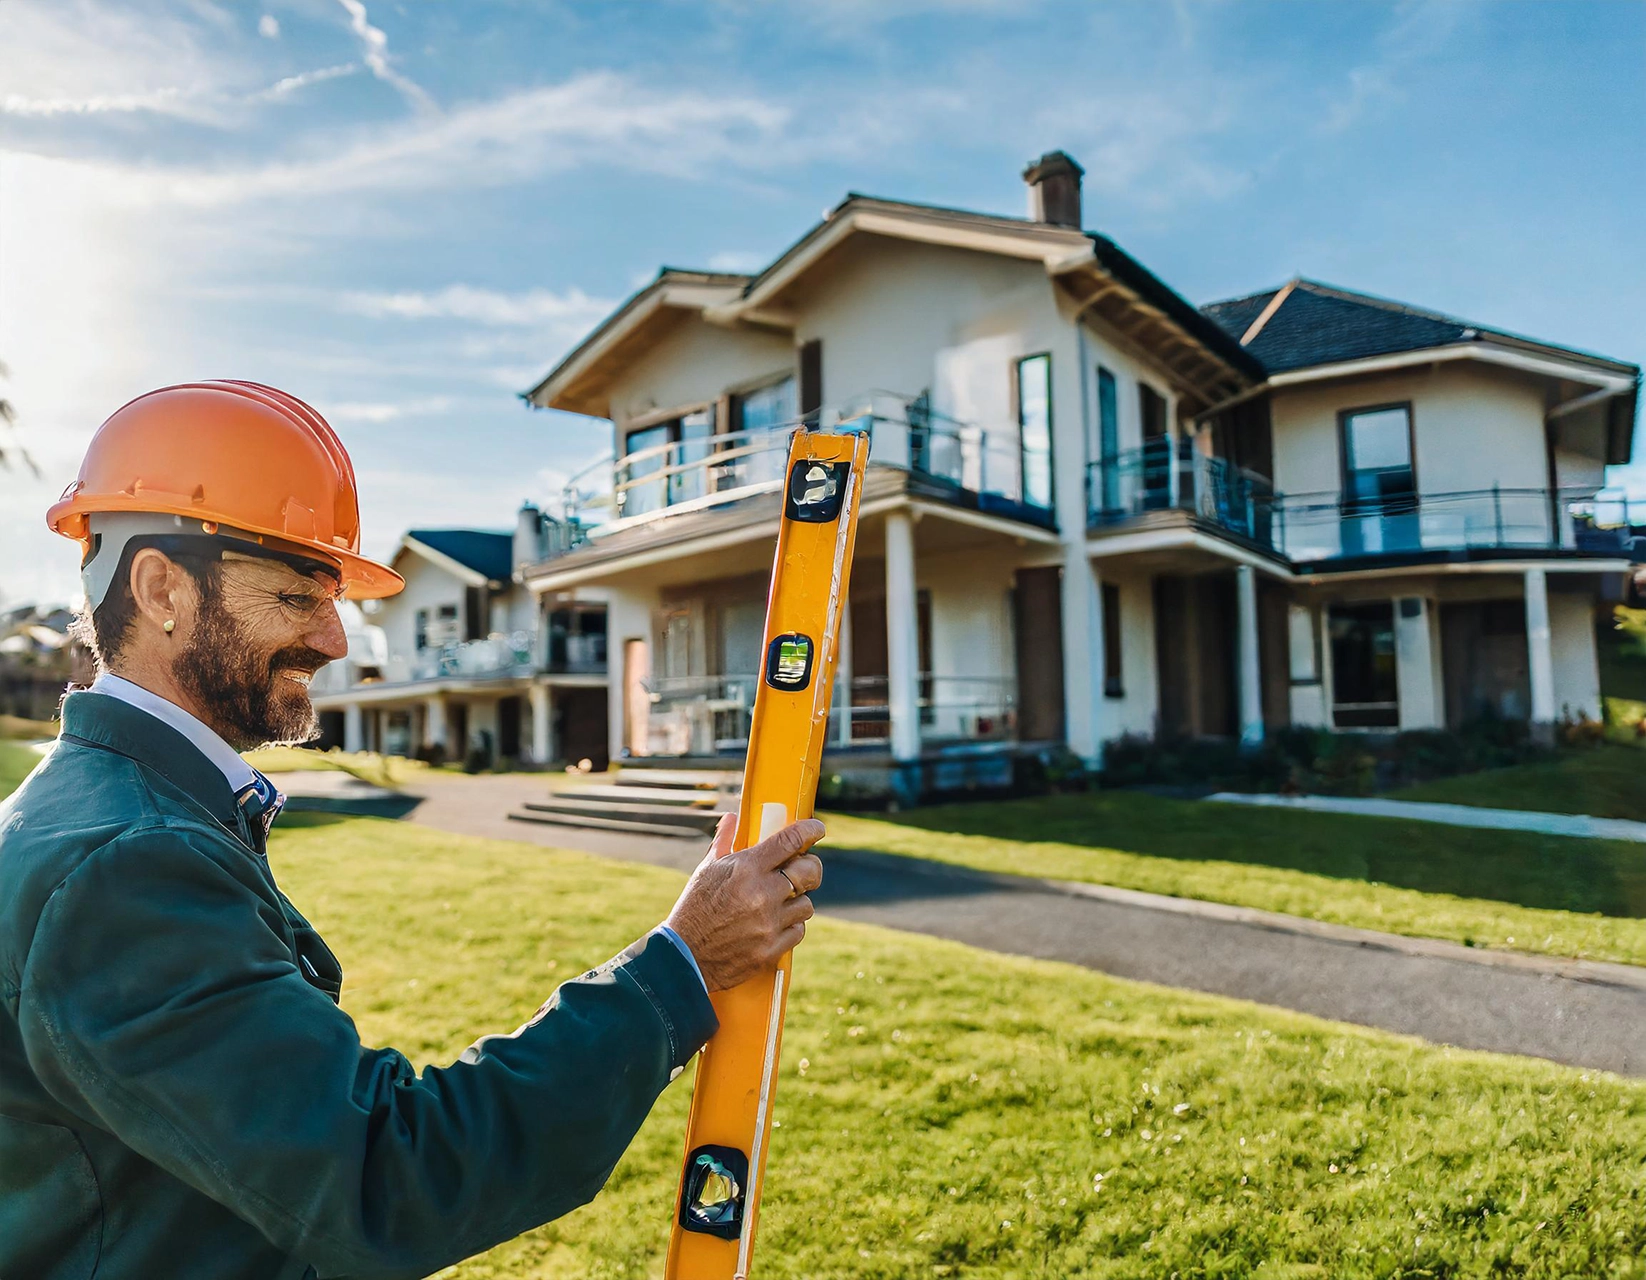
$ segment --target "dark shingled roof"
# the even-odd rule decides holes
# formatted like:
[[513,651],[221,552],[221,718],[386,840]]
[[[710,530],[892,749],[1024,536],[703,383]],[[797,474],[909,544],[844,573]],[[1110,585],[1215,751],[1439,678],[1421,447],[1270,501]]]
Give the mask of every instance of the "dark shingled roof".
[[1280,288],[1205,305],[1201,310],[1238,343],[1279,294],[1286,295],[1245,348],[1273,373],[1381,355],[1434,348],[1485,337],[1583,354],[1428,310],[1299,278]]
[[406,536],[485,576],[488,580],[508,582],[513,570],[513,534],[506,532],[466,529],[413,529]]

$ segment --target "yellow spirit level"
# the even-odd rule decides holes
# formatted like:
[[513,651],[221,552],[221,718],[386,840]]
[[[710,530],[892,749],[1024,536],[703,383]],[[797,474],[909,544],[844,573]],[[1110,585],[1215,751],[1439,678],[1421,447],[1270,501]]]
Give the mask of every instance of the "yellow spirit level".
[[[824,741],[869,445],[867,435],[798,431],[791,442],[765,629],[764,668],[755,699],[733,851],[741,849],[812,813]],[[744,1280],[749,1275],[770,1127],[792,952],[771,971],[712,997],[720,1025],[697,1066],[676,1215],[667,1260],[667,1280]]]

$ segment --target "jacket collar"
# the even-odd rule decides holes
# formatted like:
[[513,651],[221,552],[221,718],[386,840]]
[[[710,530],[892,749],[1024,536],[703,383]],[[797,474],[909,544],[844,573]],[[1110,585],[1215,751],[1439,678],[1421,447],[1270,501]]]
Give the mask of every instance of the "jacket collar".
[[117,698],[90,691],[79,691],[68,694],[62,710],[62,737],[125,756],[154,771],[234,831],[242,830],[234,795],[222,771],[182,734],[156,717]]

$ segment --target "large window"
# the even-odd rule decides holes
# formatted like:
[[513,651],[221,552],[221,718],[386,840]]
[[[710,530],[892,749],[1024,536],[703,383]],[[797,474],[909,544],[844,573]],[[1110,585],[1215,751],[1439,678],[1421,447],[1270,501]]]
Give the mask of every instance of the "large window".
[[[795,377],[790,376],[733,398],[733,431],[752,433],[735,447],[757,446],[759,433],[780,433],[792,430],[799,418]],[[726,488],[781,478],[786,458],[774,442],[772,448],[750,454],[732,464],[729,478],[722,483]]]
[[[622,514],[628,516],[642,514],[702,496],[706,492],[704,463],[710,454],[714,432],[714,412],[707,407],[629,432],[625,442],[625,458],[647,451],[647,456],[621,464],[617,480],[632,482],[624,492]],[[664,476],[665,468],[686,468]]]
[[1171,505],[1171,443],[1168,428],[1168,404],[1164,396],[1147,383],[1139,382],[1139,409],[1142,445],[1141,483],[1143,506],[1148,509],[1160,509]]
[[1418,545],[1415,474],[1413,465],[1410,405],[1403,404],[1347,411],[1341,415],[1343,473],[1343,553],[1366,554],[1413,549]]
[[1052,506],[1052,415],[1050,373],[1051,360],[1047,353],[1023,358],[1016,362],[1016,383],[1021,469],[1021,501],[1027,505],[1049,510]]

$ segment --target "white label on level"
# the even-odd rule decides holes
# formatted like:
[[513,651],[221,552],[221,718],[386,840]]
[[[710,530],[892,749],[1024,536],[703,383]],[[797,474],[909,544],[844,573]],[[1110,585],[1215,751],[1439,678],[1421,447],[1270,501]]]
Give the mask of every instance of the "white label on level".
[[762,803],[758,840],[763,841],[775,835],[787,825],[789,820],[787,806],[778,802]]

